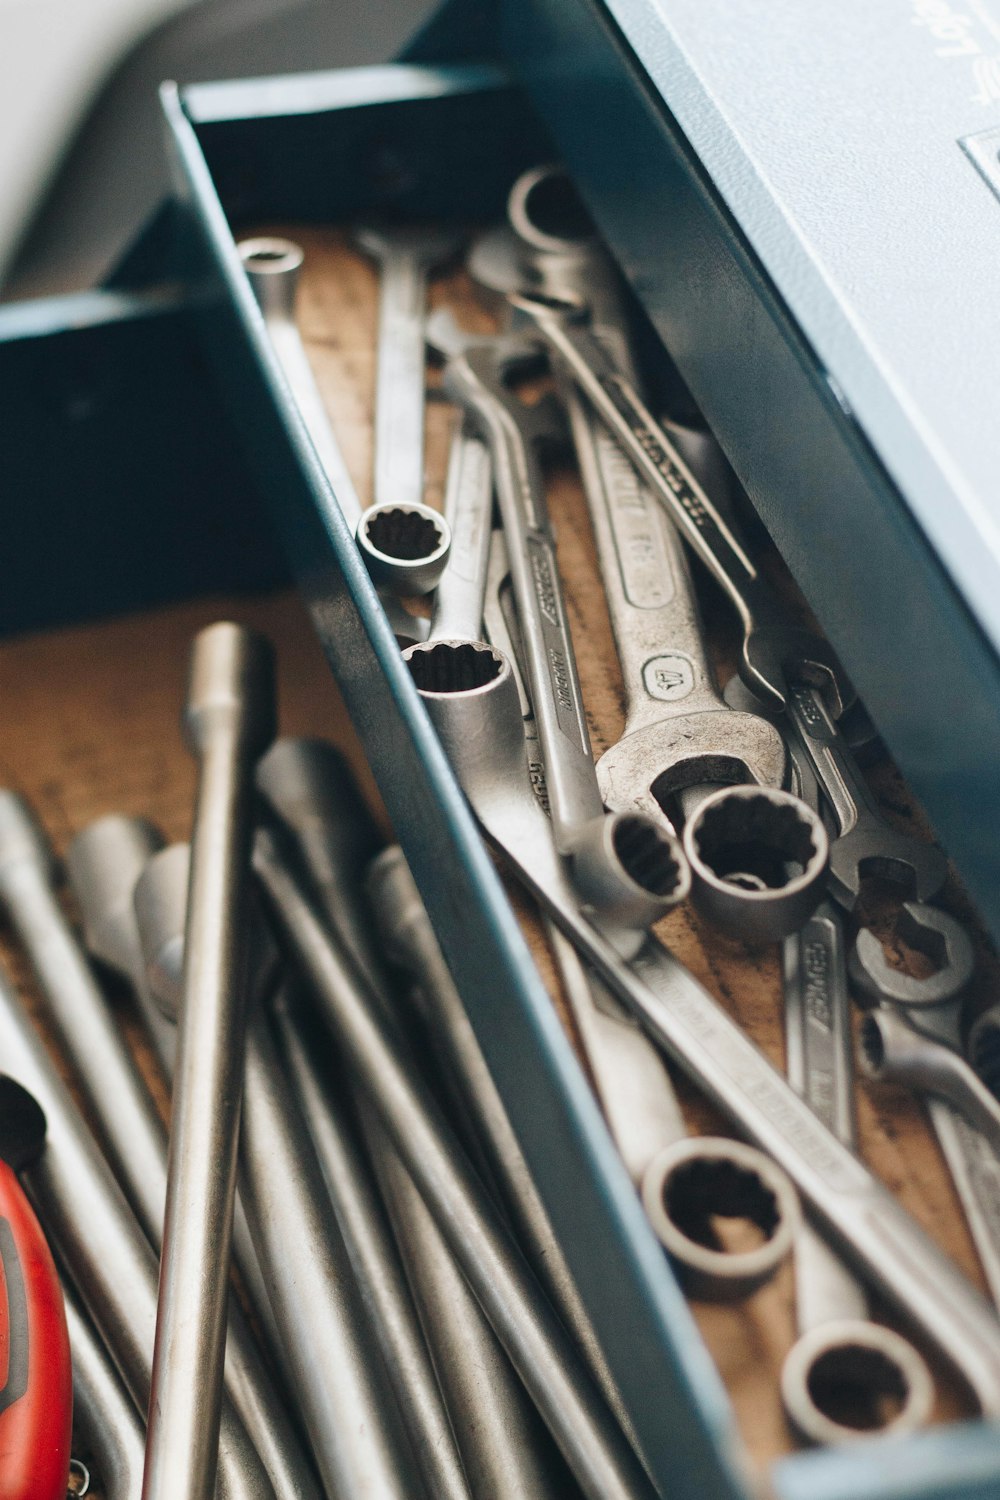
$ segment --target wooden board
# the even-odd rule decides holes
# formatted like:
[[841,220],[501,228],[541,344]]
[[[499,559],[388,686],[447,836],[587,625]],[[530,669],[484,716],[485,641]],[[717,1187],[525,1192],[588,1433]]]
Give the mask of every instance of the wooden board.
[[[279,655],[282,733],[326,735],[345,747],[372,789],[337,693],[297,597],[286,592],[261,598],[205,600],[115,621],[0,644],[0,697],[4,718],[0,778],[29,797],[60,851],[90,820],[111,811],[150,816],[171,840],[189,833],[194,772],[179,733],[179,717],[189,641],[199,627],[217,618],[235,618],[268,633]],[[373,270],[334,232],[292,230],[307,250],[300,305],[301,326],[347,460],[363,499],[370,497],[376,284]],[[749,1449],[763,1463],[793,1446],[777,1397],[777,1371],[793,1337],[792,1274],[790,1270],[741,1307],[695,1307],[697,1321],[730,1390]],[[975,1282],[981,1277],[956,1199],[919,1107],[899,1091],[859,1085],[861,1148],[865,1159]],[[621,685],[585,509],[575,474],[562,470],[553,477],[550,496],[595,754],[616,739],[623,723]],[[776,950],[750,951],[709,931],[686,907],[661,924],[665,941],[776,1062],[782,1062],[780,984]],[[428,503],[441,504],[451,410],[439,401],[428,406],[426,463]],[[922,822],[894,768],[885,762],[870,775],[888,819],[905,828],[920,828]],[[463,274],[457,273],[434,286],[434,299],[455,306],[463,323],[487,331],[492,321]],[[732,662],[733,625],[719,597],[706,592],[704,602],[720,667]],[[549,951],[527,902],[513,893],[544,978],[566,1018]],[[44,1031],[44,1009],[22,959],[5,934],[1,952]],[[692,1130],[724,1129],[682,1079],[678,1084]],[[952,1381],[942,1371],[937,1418],[946,1421],[969,1410]],[[984,949],[974,1002],[984,1004],[997,983],[996,962]],[[957,883],[952,880],[943,903],[963,916],[971,915]],[[125,1024],[145,1066],[150,1059],[124,1010]],[[884,902],[873,909],[884,926]]]

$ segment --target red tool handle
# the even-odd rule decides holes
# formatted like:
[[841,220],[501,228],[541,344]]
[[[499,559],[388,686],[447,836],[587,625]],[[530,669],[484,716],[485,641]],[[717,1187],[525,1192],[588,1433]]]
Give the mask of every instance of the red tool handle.
[[61,1289],[52,1256],[36,1217],[12,1168],[0,1159],[0,1500],[65,1500],[68,1482],[72,1412],[72,1379],[69,1343]]

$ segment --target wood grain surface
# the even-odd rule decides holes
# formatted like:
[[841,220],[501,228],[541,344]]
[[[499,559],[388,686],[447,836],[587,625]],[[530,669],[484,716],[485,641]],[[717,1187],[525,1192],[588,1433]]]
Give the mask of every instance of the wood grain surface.
[[[179,719],[189,641],[202,624],[228,616],[267,632],[279,651],[281,732],[328,736],[345,748],[374,794],[337,692],[296,595],[281,593],[265,597],[203,600],[141,615],[0,644],[0,697],[4,726],[0,749],[0,780],[28,796],[61,853],[75,833],[105,812],[141,813],[158,824],[168,839],[185,838],[189,832],[195,769],[180,740]],[[336,233],[270,225],[261,231],[293,233],[307,251],[300,301],[302,331],[347,460],[363,499],[370,497],[376,284],[374,272]],[[695,1306],[697,1321],[730,1391],[749,1451],[760,1464],[793,1447],[777,1397],[776,1374],[793,1337],[792,1273],[790,1268],[748,1302],[737,1307]],[[899,1090],[859,1083],[861,1154],[905,1205],[978,1285],[981,1276],[953,1190],[920,1108]],[[550,499],[595,755],[618,737],[623,721],[621,685],[584,504],[575,475],[565,469],[552,475]],[[782,1063],[780,987],[777,949],[751,951],[708,930],[687,906],[667,917],[660,929],[665,941],[773,1059]],[[428,502],[441,504],[451,412],[444,402],[428,404],[426,459]],[[901,827],[923,829],[922,820],[893,766],[884,761],[869,773],[887,818]],[[456,272],[434,285],[433,300],[454,306],[464,324],[486,331],[493,323],[463,274]],[[703,602],[720,668],[732,658],[734,626],[720,597],[706,589]],[[546,983],[566,1016],[550,956],[536,919],[523,898],[512,892]],[[43,1031],[46,1013],[23,960],[5,933],[1,950]],[[692,1131],[725,1129],[682,1078],[677,1082]],[[939,1380],[938,1420],[967,1413],[962,1396],[943,1370]],[[996,961],[983,943],[974,1003],[996,992]],[[151,1062],[121,996],[113,994],[144,1067]],[[955,879],[950,882],[943,903],[963,917],[973,917]],[[883,893],[872,891],[868,900],[883,929],[892,916]],[[795,592],[772,558],[767,564],[791,598]]]

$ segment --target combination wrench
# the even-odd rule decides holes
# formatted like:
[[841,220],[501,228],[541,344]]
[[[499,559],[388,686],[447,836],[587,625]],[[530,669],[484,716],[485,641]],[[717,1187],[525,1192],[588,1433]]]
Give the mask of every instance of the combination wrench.
[[[552,842],[550,827],[528,781],[520,704],[509,664],[494,648],[441,643],[411,647],[404,654],[444,748],[488,839],[504,854],[529,890],[541,901],[588,962],[713,1103],[744,1134],[786,1170],[824,1232],[962,1374],[986,1416],[1000,1416],[1000,1326],[991,1308],[871,1173],[823,1125],[752,1042],[677,960],[653,939],[601,931],[583,911]],[[459,654],[463,661],[434,660]]]
[[[299,332],[295,314],[296,292],[304,258],[302,248],[291,241],[269,237],[242,241],[236,246],[246,275],[262,316],[271,346],[289,388],[296,409],[346,523],[360,548],[360,534],[367,534],[369,521],[380,527],[378,506],[364,509],[347,468]],[[380,553],[376,560],[369,549],[364,555],[393,578],[378,591],[393,631],[402,643],[423,638],[423,621],[407,612],[393,591],[397,574],[409,588],[408,573],[420,564],[421,557],[394,557]],[[431,554],[439,551],[436,531]]]
[[[673,794],[691,785],[751,782],[780,788],[785,777],[785,749],[780,731],[757,713],[732,711],[720,695],[708,658],[687,560],[679,534],[612,434],[571,384],[564,379],[562,393],[591,520],[620,667],[625,701],[625,724],[621,738],[598,758],[597,772],[605,804],[616,811],[633,807],[660,818]],[[521,249],[510,270],[493,269],[492,284],[508,293],[530,289],[531,281],[548,294],[588,300],[592,331],[615,365],[638,385],[628,328],[628,313],[618,275],[562,168],[540,167],[525,174],[513,185],[507,217]]]
[[[910,946],[922,951],[938,965],[935,973],[919,979],[889,967],[880,945],[870,932],[860,933],[851,956],[851,979],[867,1002],[893,1008],[909,1022],[909,1029],[901,1034],[898,1045],[910,1054],[917,1050],[925,1070],[941,1072],[942,1063],[951,1077],[954,1056],[962,1046],[962,997],[974,969],[974,953],[965,928],[947,913],[916,903],[906,903],[899,914],[897,929]],[[988,1137],[970,1118],[967,1100],[952,1085],[949,1098],[927,1090],[925,1103],[931,1125],[947,1165],[994,1302],[1000,1305],[1000,1153]],[[908,1084],[894,1053],[894,1035],[883,1032],[875,1039],[882,1055],[880,1071]],[[970,1078],[963,1066],[960,1071],[967,1087]]]
[[157,1314],[142,1500],[201,1500],[211,1489],[216,1466],[246,1016],[245,975],[253,764],[274,735],[273,655],[265,639],[229,622],[220,622],[199,632],[193,644],[184,714],[185,735],[200,765],[194,816],[184,984],[173,1095]]
[[[689,1137],[664,1058],[630,1013],[593,972],[589,972],[557,926],[543,913],[543,922],[608,1127],[655,1231],[689,1295],[725,1301],[747,1296],[771,1278],[791,1251],[798,1223],[797,1203],[787,1180],[760,1151],[725,1138]],[[520,660],[515,621],[509,620],[499,598],[508,560],[502,533],[495,534],[486,605],[487,632],[513,666]],[[538,748],[534,717],[522,682],[518,681],[532,789],[543,808],[546,804],[546,767]],[[720,1221],[746,1219],[759,1233],[759,1243],[746,1250],[729,1250],[713,1226]]]
[[[554,837],[560,854],[567,858],[585,900],[603,911],[616,910],[632,921],[649,924],[688,893],[687,867],[675,838],[642,813],[608,813],[603,804],[592,757],[535,440],[540,425],[537,412],[520,401],[507,385],[515,359],[506,340],[470,339],[452,346],[444,371],[444,390],[472,417],[491,450],[498,505],[507,540],[511,580],[521,634],[526,685],[534,707],[546,770],[548,799]],[[449,658],[475,669],[478,653],[473,650]]]
[[761,702],[784,707],[791,683],[806,677],[823,681],[839,716],[855,697],[828,642],[793,623],[663,427],[656,422],[630,381],[588,325],[585,302],[537,291],[512,295],[512,306],[532,319],[559,364],[564,367],[666,509],[678,529],[733,602],[743,629],[739,671]]
[[357,539],[376,578],[390,558],[387,584],[402,567],[398,559],[413,558],[414,565],[397,580],[402,590],[425,593],[433,589],[447,561],[451,539],[447,520],[423,503],[424,466],[425,352],[424,343],[428,281],[433,270],[456,254],[464,236],[457,230],[397,225],[390,227],[363,226],[354,233],[357,246],[377,263],[379,270],[379,302],[375,404],[375,452],[373,490],[377,513],[359,527]]

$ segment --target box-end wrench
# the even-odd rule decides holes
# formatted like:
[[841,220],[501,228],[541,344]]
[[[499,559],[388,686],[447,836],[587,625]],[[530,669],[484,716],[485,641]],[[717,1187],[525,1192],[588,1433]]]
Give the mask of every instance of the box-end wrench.
[[95,1467],[98,1492],[107,1500],[140,1500],[145,1433],[141,1418],[113,1365],[101,1339],[83,1310],[74,1289],[64,1281],[64,1294],[73,1370],[74,1429],[82,1443],[83,1451]]
[[[538,1417],[481,1309],[464,1286],[453,1257],[404,1168],[391,1165],[381,1173],[394,1228],[404,1256],[473,1490],[510,1500],[533,1493],[548,1494],[553,1481],[551,1441],[539,1434]],[[294,842],[331,930],[384,995],[391,992],[367,906],[360,896],[363,874],[384,841],[345,762],[332,747],[318,742],[279,740],[258,767],[258,781],[270,810]],[[527,1227],[526,1248],[569,1329],[580,1338],[592,1367],[605,1372],[576,1289],[537,1197],[480,1054],[478,1067],[469,1061],[470,1029],[463,1016],[466,1046],[460,1048],[456,1069],[466,1077],[468,1103],[496,1145],[495,1159],[510,1190],[508,1205],[514,1225]],[[359,1092],[359,1113],[373,1161],[392,1151],[367,1099]],[[316,1144],[329,1138],[331,1128],[321,1112],[309,1111]],[[292,1052],[300,1057],[295,1076],[302,1078],[301,1053],[317,1054],[315,1038],[307,1049],[300,1035]],[[308,1098],[316,1092],[316,1081],[304,1090]],[[452,1034],[443,1015],[440,1032]],[[435,1313],[451,1303],[444,1319]],[[448,1011],[454,1024],[457,1002]]]
[[[796,1293],[799,1334],[782,1367],[781,1388],[785,1412],[798,1433],[810,1442],[833,1443],[910,1430],[928,1421],[933,1401],[933,1383],[922,1357],[902,1335],[870,1320],[864,1287],[811,1227],[804,1226],[796,1248]],[[845,1146],[856,1150],[853,1059],[842,917],[835,905],[826,901],[784,948],[784,979],[787,1073],[789,1082]]]
[[[1000,1326],[991,1308],[871,1173],[823,1125],[752,1042],[676,959],[653,939],[647,939],[627,962],[619,946],[586,917],[553,845],[549,826],[526,777],[523,725],[515,684],[506,660],[492,648],[479,647],[473,666],[433,672],[426,660],[413,675],[457,776],[486,834],[603,979],[723,1114],[788,1172],[817,1221],[852,1264],[879,1286],[912,1325],[919,1327],[965,1379],[985,1414],[1000,1418]],[[406,658],[456,650],[447,643],[409,648]]]
[[[894,1007],[919,1031],[918,1039],[905,1032],[902,1038],[908,1051],[916,1045],[927,1066],[927,1051],[934,1048],[929,1062],[936,1066],[942,1062],[936,1043],[957,1051],[962,1046],[962,998],[973,972],[974,954],[968,934],[959,922],[948,914],[916,903],[906,903],[897,920],[897,929],[908,943],[937,963],[937,972],[919,979],[891,968],[873,933],[861,932],[851,956],[851,978],[866,1001]],[[927,1093],[926,1106],[931,1125],[950,1172],[994,1302],[1000,1305],[1000,1152],[954,1101]],[[892,1037],[882,1038],[884,1068],[893,1073]]]
[[435,1101],[385,1020],[381,1001],[351,958],[339,950],[290,868],[272,831],[258,830],[254,858],[255,868],[283,937],[305,976],[354,1073],[377,1107],[384,1124],[482,1306],[583,1491],[592,1500],[621,1500],[654,1495],[649,1480],[598,1392],[565,1331]]
[[[661,817],[671,795],[689,786],[749,781],[780,788],[785,777],[785,748],[780,732],[757,713],[731,711],[719,693],[707,655],[686,557],[679,534],[608,429],[570,381],[562,391],[589,510],[620,665],[625,702],[625,726],[621,739],[599,757],[598,775],[605,804],[614,809],[636,808]],[[638,383],[628,332],[628,315],[618,277],[563,169],[543,166],[519,177],[509,197],[508,218],[522,248],[513,270],[522,280],[504,291],[527,290],[527,276],[548,294],[588,300],[592,331],[617,367]]]
[[[22,1181],[42,1220],[58,1258],[104,1342],[138,1411],[145,1413],[149,1397],[156,1304],[156,1257],[90,1130],[5,974],[0,970],[0,1051],[5,1071],[29,1089],[43,1109],[47,1122],[46,1147],[38,1162],[24,1171]],[[275,1492],[255,1448],[227,1393],[223,1403],[216,1500],[275,1500]]]
[[[693,1296],[728,1302],[750,1294],[769,1280],[790,1253],[798,1224],[797,1206],[787,1181],[759,1151],[725,1138],[689,1138],[669,1073],[661,1054],[630,1013],[593,972],[588,972],[573,948],[544,913],[543,921],[609,1130],[644,1204],[648,1216],[686,1290]],[[506,548],[499,532],[495,535],[486,608],[488,634],[512,666],[520,660],[516,620],[509,623],[499,597],[506,568]],[[545,766],[538,747],[534,718],[522,682],[518,681],[531,785],[541,807],[547,808]],[[728,1250],[713,1225],[738,1218],[753,1224],[760,1239],[750,1250]]]
[[532,318],[538,330],[663,504],[679,530],[731,599],[743,627],[740,674],[763,703],[784,706],[791,682],[806,676],[822,681],[839,716],[855,696],[828,642],[791,623],[777,599],[663,428],[655,421],[633,386],[586,323],[585,305],[541,293],[513,295],[512,305]]
[[[348,470],[301,338],[295,315],[296,292],[304,256],[300,246],[290,241],[273,237],[241,241],[237,246],[244,270],[261,312],[268,336],[304,427],[348,527],[357,540],[369,521],[379,522],[378,506],[364,510]],[[405,610],[388,585],[379,594],[390,624],[400,641],[408,643],[423,638],[423,622]],[[416,558],[380,556],[379,562],[385,570],[403,575],[420,563],[419,552]],[[432,553],[439,551],[436,533]]]
[[142,1500],[202,1500],[212,1487],[217,1454],[246,1012],[246,929],[254,763],[273,736],[275,708],[272,652],[265,639],[227,621],[201,630],[193,644],[184,715],[185,736],[200,765],[194,817],[184,985],[174,1085],[154,1357]]
[[[560,853],[568,859],[584,899],[598,909],[619,911],[626,920],[650,923],[688,893],[687,868],[676,839],[642,813],[608,813],[603,805],[593,762],[545,497],[543,476],[534,443],[539,418],[508,387],[512,356],[505,340],[471,340],[452,350],[444,370],[444,390],[472,416],[491,450],[498,505],[506,534],[511,578],[523,648],[523,667],[536,718],[545,766],[553,835]],[[474,650],[449,658],[474,668],[481,654]]]
[[[241,1148],[241,1182],[272,1297],[280,1342],[326,1483],[332,1493],[353,1493],[377,1482],[379,1495],[402,1493],[407,1462],[398,1443],[395,1408],[401,1416],[430,1494],[443,1500],[468,1500],[469,1493],[437,1384],[367,1167],[348,1124],[319,1079],[315,1052],[284,993],[286,986],[266,951],[253,966]],[[180,996],[189,849],[175,844],[151,860],[142,879],[148,916],[141,933],[163,1010],[175,1013]],[[262,923],[258,923],[258,951],[274,946]],[[341,1233],[330,1234],[325,1224],[330,1201]],[[375,1331],[383,1359],[372,1358],[370,1332]],[[395,1395],[395,1407],[383,1386],[386,1375]],[[359,1311],[355,1282],[366,1312]],[[290,1072],[281,1063],[290,1059],[296,1064]]]
[[419,572],[413,571],[423,593],[432,590],[447,562],[451,530],[440,514],[423,503],[424,461],[425,357],[424,339],[428,282],[431,272],[456,254],[465,235],[458,230],[436,227],[370,225],[355,231],[355,242],[379,267],[379,309],[375,403],[375,450],[373,492],[378,514],[359,527],[358,540],[371,568],[378,572],[386,556],[420,558]]

